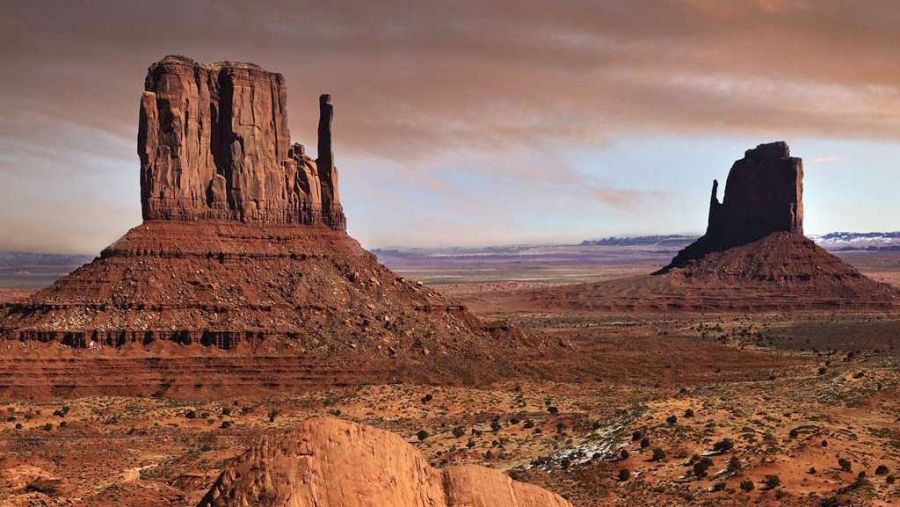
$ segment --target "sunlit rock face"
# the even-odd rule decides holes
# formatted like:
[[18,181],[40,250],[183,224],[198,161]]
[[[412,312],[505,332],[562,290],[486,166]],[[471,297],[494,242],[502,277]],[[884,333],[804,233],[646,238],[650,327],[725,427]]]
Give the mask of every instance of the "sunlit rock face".
[[141,162],[141,194],[144,220],[235,220],[247,223],[282,224],[323,224],[342,231],[346,225],[338,194],[337,175],[331,148],[332,104],[328,94],[320,97],[319,160],[310,158],[301,144],[292,144],[287,120],[285,80],[282,75],[267,71],[254,64],[226,62],[205,65],[181,56],[168,56],[149,67],[140,106],[138,152]]

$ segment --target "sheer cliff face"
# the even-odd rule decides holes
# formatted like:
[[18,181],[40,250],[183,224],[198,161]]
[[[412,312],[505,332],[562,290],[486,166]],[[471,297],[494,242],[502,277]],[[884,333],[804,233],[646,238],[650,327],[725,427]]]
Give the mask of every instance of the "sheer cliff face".
[[802,159],[790,156],[789,146],[784,141],[760,145],[747,151],[744,158],[736,161],[730,170],[722,204],[717,201],[716,192],[718,183],[714,181],[707,238],[723,247],[735,246],[759,239],[774,232],[784,232],[803,233],[803,176]]
[[718,201],[718,182],[714,180],[710,202],[708,227],[705,235],[679,253],[660,273],[685,265],[689,261],[699,259],[712,252],[718,252],[757,241],[774,233],[784,232],[803,236],[803,174],[802,159],[790,156],[789,146],[784,141],[759,145],[745,152],[744,158],[736,161],[729,172],[723,202]]
[[331,150],[331,120],[333,111],[329,96],[321,97],[319,134],[320,162],[306,156],[302,145],[291,143],[286,110],[286,89],[283,77],[250,64],[237,63],[199,64],[185,57],[169,56],[149,67],[141,102],[138,141],[138,151],[141,161],[141,191],[144,220],[236,220],[248,223],[322,223],[335,229],[345,229],[345,220],[337,193],[337,177]]

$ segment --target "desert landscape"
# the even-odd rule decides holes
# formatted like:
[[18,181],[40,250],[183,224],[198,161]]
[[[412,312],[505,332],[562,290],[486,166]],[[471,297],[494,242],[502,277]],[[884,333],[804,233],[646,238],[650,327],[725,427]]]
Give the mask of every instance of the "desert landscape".
[[[1,128],[0,243],[0,506],[557,507],[752,505],[823,507],[900,506],[900,235],[895,203],[897,88],[888,53],[897,48],[895,8],[875,1],[854,8],[789,0],[736,2],[666,0],[628,3],[396,5],[199,5],[19,5],[3,31],[9,49]],[[195,50],[205,61],[159,49]]]

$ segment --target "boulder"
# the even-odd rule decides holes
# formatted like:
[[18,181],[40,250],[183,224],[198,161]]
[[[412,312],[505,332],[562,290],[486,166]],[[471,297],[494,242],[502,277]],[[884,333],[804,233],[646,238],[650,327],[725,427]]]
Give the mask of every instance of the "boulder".
[[570,503],[559,496],[536,486],[514,481],[501,472],[478,466],[451,466],[441,469],[433,468],[414,447],[393,433],[328,417],[306,419],[290,432],[279,437],[267,437],[259,444],[228,464],[199,505],[206,507],[236,505],[310,507],[463,507],[571,507]]

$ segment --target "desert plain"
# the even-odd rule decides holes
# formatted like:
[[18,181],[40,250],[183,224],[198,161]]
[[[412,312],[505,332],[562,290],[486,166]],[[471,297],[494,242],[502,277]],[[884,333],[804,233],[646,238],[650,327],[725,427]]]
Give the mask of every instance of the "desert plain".
[[[364,359],[334,365],[288,353],[241,349],[210,351],[208,347],[159,342],[74,350],[58,342],[4,341],[0,414],[0,501],[5,505],[190,505],[199,502],[226,463],[266,435],[276,434],[313,415],[327,415],[390,430],[414,445],[434,467],[477,463],[560,494],[577,506],[635,505],[896,505],[900,491],[895,480],[900,459],[900,314],[895,311],[626,312],[549,309],[515,296],[534,289],[629,277],[655,270],[672,257],[670,249],[589,246],[517,247],[502,251],[380,252],[380,259],[400,277],[418,281],[460,302],[479,317],[559,345],[546,353],[508,357],[501,368],[468,378],[454,368],[442,375],[441,358],[421,356],[438,374],[394,368],[382,378],[367,374]],[[847,252],[840,255],[871,278],[900,286],[900,254],[893,252]],[[9,387],[30,372],[43,383],[24,390]],[[90,391],[89,381],[103,382],[116,396]],[[5,299],[22,298],[32,289],[4,289]],[[87,382],[67,388],[72,375],[82,375]],[[224,360],[208,368],[210,354]],[[97,363],[116,374],[96,373]],[[491,370],[475,359],[470,368]]]

